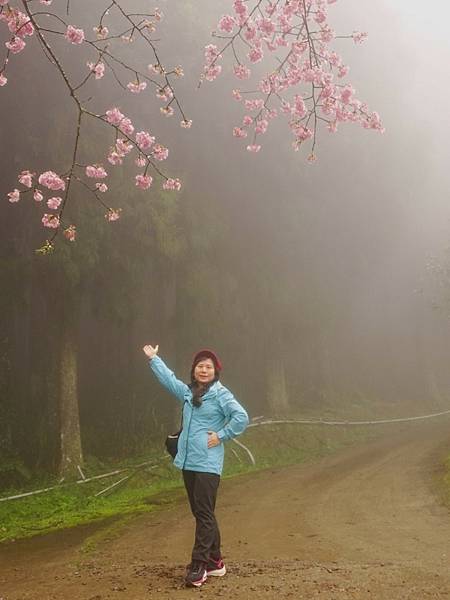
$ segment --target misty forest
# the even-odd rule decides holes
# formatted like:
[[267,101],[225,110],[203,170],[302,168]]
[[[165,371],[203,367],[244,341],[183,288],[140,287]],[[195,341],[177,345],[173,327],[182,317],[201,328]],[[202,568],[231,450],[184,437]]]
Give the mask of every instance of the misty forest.
[[[272,554],[285,561],[286,577],[279,589],[298,598],[312,597],[393,600],[400,598],[450,597],[450,584],[443,552],[450,527],[449,506],[450,406],[450,217],[447,102],[450,49],[443,1],[426,8],[419,1],[259,2],[253,1],[118,2],[131,14],[152,14],[151,45],[113,39],[95,47],[65,32],[65,22],[84,29],[88,39],[109,2],[0,2],[1,46],[11,44],[0,77],[1,136],[0,305],[0,496],[6,497],[155,458],[163,454],[165,436],[180,425],[180,407],[153,376],[142,346],[159,344],[159,355],[181,380],[188,382],[193,357],[200,348],[213,348],[223,363],[221,381],[246,409],[252,424],[262,420],[367,421],[418,420],[369,428],[305,428],[295,424],[252,428],[241,439],[260,467],[270,467],[278,452],[299,469],[288,476],[298,486],[298,502],[309,516],[298,530],[275,515],[277,532],[289,531],[289,545],[275,534],[270,546],[243,514],[241,524],[247,555],[236,541],[225,507],[283,489],[282,469],[253,476],[254,492],[239,478],[224,482],[219,502],[232,571],[256,578],[252,592],[240,581],[241,598],[275,597],[264,579],[277,570]],[[282,116],[283,98],[266,133],[232,90],[252,89],[282,61],[271,56],[249,62],[255,81],[233,73],[233,63],[252,48],[250,36],[219,58],[206,45],[224,46],[233,23],[219,20],[236,9],[256,5],[264,22],[264,5],[317,5],[316,27],[321,28],[321,5],[336,36],[331,45],[350,69],[343,84],[382,119],[370,128],[348,119],[334,128],[317,119],[313,134]],[[361,466],[342,505],[346,518],[335,509],[334,522],[362,522],[376,511],[361,492],[351,513],[348,502],[367,478],[368,497],[389,489],[376,506],[393,504],[393,484],[432,454],[425,477],[439,470],[439,498],[405,479],[400,505],[375,519],[366,540],[382,540],[385,529],[407,527],[399,506],[418,511],[405,539],[417,539],[417,546],[366,541],[365,535],[325,529],[331,496],[338,499],[337,473],[350,473],[349,463],[333,466],[338,447],[362,448],[383,467]],[[184,548],[184,525],[169,514],[167,525],[155,524],[155,549],[146,557],[147,595],[131,582],[122,598],[183,597],[160,565],[170,559],[178,570],[183,559],[169,555],[169,543]],[[132,158],[106,154],[123,129],[123,115],[130,116],[137,131],[148,131],[170,152],[165,162],[142,162],[140,171]],[[62,584],[34,596],[11,571],[25,569],[25,558],[1,550],[0,600],[71,597]],[[54,20],[40,16],[41,32],[23,38],[28,46],[19,51],[20,30],[10,43],[9,11],[12,7],[57,14]],[[169,78],[175,94],[139,85],[149,62],[155,63],[154,46],[160,63],[184,71],[184,77],[150,72],[151,79]],[[108,573],[88,570],[78,598],[115,598],[96,589]],[[314,498],[302,463],[323,459],[323,494]],[[230,475],[248,470],[246,450],[228,443],[225,465]],[[70,172],[67,189],[48,183],[44,200],[36,196],[38,174]],[[118,538],[115,558],[126,572],[125,548],[141,546],[137,531]],[[116,106],[123,112],[119,125],[109,117],[80,121],[75,94],[89,111],[101,116]],[[267,524],[274,514],[266,506],[286,500],[274,496],[254,506],[252,516]],[[47,532],[45,524],[40,531],[10,529],[1,545],[8,549],[11,539]],[[156,485],[164,495],[164,477],[175,488],[173,468],[165,463]],[[109,176],[91,180],[83,175],[86,166],[103,165]],[[103,19],[111,31],[120,27],[114,0]],[[411,574],[427,548],[433,555],[434,565]],[[393,470],[394,442],[405,452],[397,472]],[[266,570],[260,581],[248,558],[263,561]],[[0,505],[0,510],[18,511],[22,499]],[[436,501],[432,524],[422,510]],[[361,564],[376,564],[370,582]],[[249,113],[249,130],[235,129]],[[41,566],[36,562],[29,572],[33,583]],[[50,196],[62,196],[63,204],[51,206]],[[382,575],[381,560],[388,561],[389,577]],[[312,81],[313,96],[325,86]],[[142,556],[133,556],[128,564],[141,565]],[[315,539],[327,539],[327,553]],[[75,138],[78,173],[73,170]],[[145,490],[145,475],[134,484]],[[193,527],[186,515],[187,540]],[[222,73],[212,73],[220,59]],[[111,57],[119,47],[120,62]]]

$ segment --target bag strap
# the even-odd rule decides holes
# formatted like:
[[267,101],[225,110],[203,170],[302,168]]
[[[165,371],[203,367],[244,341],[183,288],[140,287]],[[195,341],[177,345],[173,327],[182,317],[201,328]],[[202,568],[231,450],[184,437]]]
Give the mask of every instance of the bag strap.
[[183,426],[183,415],[184,407],[187,401],[185,400],[182,406],[181,414],[180,431],[182,430]]

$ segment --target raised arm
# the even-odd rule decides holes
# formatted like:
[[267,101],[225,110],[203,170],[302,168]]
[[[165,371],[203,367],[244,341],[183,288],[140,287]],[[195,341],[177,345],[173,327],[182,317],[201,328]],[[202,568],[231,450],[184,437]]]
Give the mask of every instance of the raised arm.
[[161,358],[157,355],[159,346],[152,347],[151,345],[147,345],[142,348],[144,352],[150,360],[149,361],[150,367],[160,383],[182,403],[185,399],[185,395],[189,390],[188,386],[184,383],[176,378],[175,374],[169,369]]

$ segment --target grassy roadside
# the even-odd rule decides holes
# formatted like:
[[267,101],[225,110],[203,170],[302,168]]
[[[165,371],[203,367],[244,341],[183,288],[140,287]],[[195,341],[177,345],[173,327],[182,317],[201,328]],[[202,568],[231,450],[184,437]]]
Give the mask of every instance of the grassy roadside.
[[[161,458],[160,450],[157,455],[141,457],[136,463],[154,459],[154,466],[140,469],[133,477],[107,494],[98,497],[94,496],[127,473],[81,485],[62,487],[43,494],[0,503],[0,541],[4,542],[41,534],[82,524],[93,523],[114,517],[118,518],[117,527],[137,514],[156,510],[176,502],[182,492],[179,471],[171,465],[170,458]],[[252,465],[245,450],[232,443],[227,443],[224,477],[230,477],[273,467],[312,461],[344,447],[364,441],[374,436],[374,430],[367,428],[302,426],[294,425],[270,425],[249,429],[240,440],[250,449],[256,460],[256,466]],[[87,464],[86,477],[122,468],[125,464],[101,465],[97,462],[94,467]],[[40,481],[31,483],[29,490],[55,485],[55,481]],[[17,494],[28,490],[9,490],[2,493],[1,497]],[[450,464],[449,460],[449,486],[450,490]]]
[[442,494],[443,500],[450,510],[450,456],[449,454],[444,463],[444,474],[440,482],[441,483],[440,487]]

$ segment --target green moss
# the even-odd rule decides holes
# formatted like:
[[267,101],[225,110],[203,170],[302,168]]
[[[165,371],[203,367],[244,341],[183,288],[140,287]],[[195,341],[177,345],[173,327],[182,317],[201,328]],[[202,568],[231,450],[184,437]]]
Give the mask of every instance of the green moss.
[[[0,503],[0,542],[27,537],[77,525],[104,521],[105,526],[87,539],[85,551],[91,552],[101,540],[117,534],[124,525],[135,515],[155,510],[177,502],[182,492],[181,478],[178,470],[172,466],[167,458],[161,458],[154,456],[155,467],[141,469],[128,480],[108,494],[96,497],[98,493],[125,475],[125,473],[110,478],[93,481],[85,484],[65,486],[42,494]],[[230,441],[227,446],[224,478],[272,467],[312,461],[345,446],[362,441],[373,435],[373,430],[365,428],[329,428],[314,426],[273,425],[250,428],[240,440],[250,449],[256,460],[256,466],[252,465],[245,450]],[[96,461],[86,466],[86,475],[90,477],[130,465],[102,464]],[[41,478],[31,482],[28,490],[8,490],[3,497],[56,484]],[[448,486],[450,491],[450,462],[449,458]],[[151,455],[136,462],[151,460]]]

